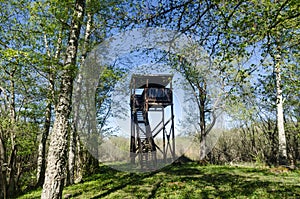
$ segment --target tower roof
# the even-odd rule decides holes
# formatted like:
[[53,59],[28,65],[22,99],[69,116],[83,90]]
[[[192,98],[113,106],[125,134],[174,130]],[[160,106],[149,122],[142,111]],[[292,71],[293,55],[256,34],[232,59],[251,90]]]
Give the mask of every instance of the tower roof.
[[169,74],[133,74],[131,78],[130,88],[145,88],[147,85],[147,81],[148,83],[148,87],[165,87],[172,81],[173,75]]

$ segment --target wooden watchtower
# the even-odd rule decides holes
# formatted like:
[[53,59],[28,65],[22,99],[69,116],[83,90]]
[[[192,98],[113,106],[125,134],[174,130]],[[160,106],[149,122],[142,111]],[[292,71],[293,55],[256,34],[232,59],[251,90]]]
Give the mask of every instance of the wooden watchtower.
[[[174,118],[172,82],[173,76],[164,74],[142,75],[134,74],[131,78],[130,89],[131,93],[130,95],[131,117],[131,130],[130,151],[131,163],[136,163],[137,157],[141,167],[142,168],[157,168],[158,157],[161,157],[163,163],[175,160],[175,146],[174,123]],[[158,112],[162,114],[159,118],[156,113],[156,118],[150,118],[152,112]],[[154,119],[157,123],[150,122],[149,119]],[[166,110],[170,112],[167,115],[166,111]],[[166,116],[170,117],[166,118]]]

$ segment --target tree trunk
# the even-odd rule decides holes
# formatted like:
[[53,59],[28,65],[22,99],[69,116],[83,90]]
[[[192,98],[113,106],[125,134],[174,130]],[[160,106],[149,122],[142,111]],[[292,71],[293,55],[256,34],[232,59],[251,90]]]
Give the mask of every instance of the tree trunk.
[[279,54],[276,58],[275,68],[276,80],[276,106],[277,114],[276,112],[277,120],[278,139],[279,141],[279,164],[282,165],[286,165],[287,163],[287,150],[286,137],[284,128],[284,124],[283,105],[283,100],[281,86],[281,77],[280,60],[280,56]]
[[[0,187],[1,185],[0,194],[0,198],[4,198],[4,199],[8,198],[7,187],[8,186],[7,181],[7,173],[8,168],[7,153],[7,148],[5,140],[7,139],[7,133],[6,129],[1,126],[0,127]],[[4,101],[8,103],[6,104],[9,104],[9,98],[8,96],[5,88],[0,87],[0,89],[1,93],[0,94],[3,93],[4,97]],[[8,110],[8,105],[7,107],[5,102],[4,104],[5,104],[3,112],[7,112]]]
[[2,198],[6,199],[7,197],[7,185],[6,176],[7,171],[6,154],[6,147],[3,138],[3,133],[1,129],[0,132],[0,186],[1,184],[0,198]]
[[76,170],[74,176],[74,183],[78,183],[81,182],[84,174],[84,161],[83,163],[84,156],[83,158],[84,154],[84,149],[82,148],[82,144],[80,142],[80,138],[77,132],[76,134],[76,141],[77,153],[76,166]]
[[52,103],[49,101],[48,100],[45,112],[45,117],[44,128],[41,136],[41,140],[39,144],[38,153],[37,172],[37,186],[42,186],[44,182],[45,177],[46,165],[46,145],[50,129],[51,117],[51,109]]
[[17,146],[15,142],[16,135],[15,132],[16,115],[15,104],[15,80],[14,82],[16,68],[15,70],[14,68],[10,73],[10,100],[9,104],[10,110],[10,139],[11,151],[8,162],[7,173],[6,179],[8,179],[7,188],[7,196],[8,198],[13,197],[15,193],[16,183],[15,178],[16,166],[17,150]]
[[[76,182],[81,181],[83,175],[82,170],[83,172],[83,168],[78,168],[83,166],[81,161],[82,157],[78,157],[84,152],[78,150],[82,150],[82,147],[80,147],[81,142],[80,144],[79,136],[77,136],[78,133],[76,129],[76,124],[74,123],[78,120],[75,118],[73,118],[73,120],[70,135],[70,143],[68,161],[68,184],[72,184],[75,183],[75,166],[76,160],[80,162],[77,165],[77,170],[78,170],[76,178]],[[87,15],[86,29],[85,30],[83,47],[82,48],[81,64],[82,66],[84,62],[88,52],[88,48],[90,41],[91,32],[93,20],[93,14],[89,12],[85,15]],[[79,111],[79,107],[73,107],[77,110],[74,111]],[[80,92],[80,90],[76,91],[74,92]],[[76,117],[76,113],[75,115],[74,117]],[[79,145],[78,147],[75,145]]]
[[[203,96],[200,96],[200,111],[199,109],[200,117],[200,124],[199,122],[200,130],[200,160],[204,159],[206,155],[206,136],[205,132],[206,130],[205,113],[204,109],[205,107],[205,99],[203,99]],[[203,95],[202,93],[201,95]]]
[[68,158],[68,177],[67,184],[74,184],[75,165],[76,151],[76,128],[74,128],[74,124],[71,125],[73,126],[70,130],[70,142]]
[[48,154],[46,174],[45,175],[45,180],[41,197],[43,199],[58,199],[62,198],[62,194],[64,183],[66,168],[65,170],[66,163],[66,159],[68,140],[68,136],[69,118],[71,110],[71,101],[72,96],[73,82],[76,73],[76,59],[78,47],[78,42],[82,23],[84,14],[85,4],[85,0],[76,0],[74,12],[70,29],[70,33],[66,53],[66,57],[64,66],[63,71],[61,84],[60,91],[57,104],[55,110],[55,119],[54,123],[53,132],[51,133],[49,150]]
[[[46,165],[46,151],[48,136],[50,131],[51,121],[51,115],[52,107],[55,97],[54,75],[52,69],[54,68],[50,65],[48,74],[49,88],[47,94],[47,103],[45,111],[45,115],[44,128],[41,136],[41,140],[39,144],[38,152],[37,171],[37,186],[42,186],[44,182],[45,177]],[[61,34],[58,36],[57,47],[54,57],[56,59],[58,58],[60,53],[62,40],[61,38]],[[49,48],[46,35],[44,37],[45,43],[45,47],[47,52],[47,56],[50,60],[51,58],[50,50]]]

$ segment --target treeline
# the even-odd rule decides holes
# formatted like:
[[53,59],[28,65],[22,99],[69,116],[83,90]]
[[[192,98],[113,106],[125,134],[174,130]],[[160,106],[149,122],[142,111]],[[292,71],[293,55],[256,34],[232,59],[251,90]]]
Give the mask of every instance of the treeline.
[[[220,137],[216,145],[212,151],[208,159],[206,160],[213,164],[232,164],[251,163],[256,164],[262,166],[274,166],[278,165],[278,133],[276,130],[276,122],[270,121],[266,126],[262,124],[254,124],[249,127],[241,127],[235,128],[229,131],[224,132]],[[289,156],[289,167],[295,169],[299,164],[300,157],[299,138],[299,129],[293,129],[293,127],[286,131],[287,139],[288,152]],[[295,125],[287,125],[288,126],[293,126]]]

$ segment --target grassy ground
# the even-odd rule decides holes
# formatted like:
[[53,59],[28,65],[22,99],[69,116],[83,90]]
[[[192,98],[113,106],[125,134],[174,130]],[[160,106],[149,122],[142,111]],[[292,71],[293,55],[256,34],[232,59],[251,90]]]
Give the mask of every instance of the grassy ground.
[[[300,198],[300,171],[289,171],[282,169],[273,169],[238,166],[200,166],[196,163],[188,163],[180,165],[174,166],[169,166],[159,171],[151,173],[135,174],[117,171],[105,166],[101,166],[100,173],[86,178],[83,183],[70,186],[65,188],[63,194],[64,198],[122,198],[138,198],[185,198],[189,199],[214,198],[281,198]],[[41,191],[37,190],[20,197],[18,199],[29,199],[40,198]]]

